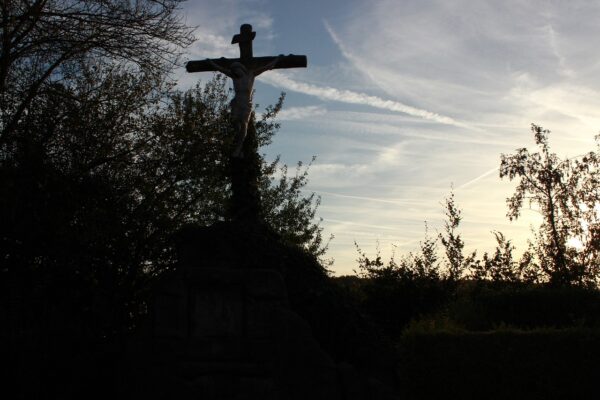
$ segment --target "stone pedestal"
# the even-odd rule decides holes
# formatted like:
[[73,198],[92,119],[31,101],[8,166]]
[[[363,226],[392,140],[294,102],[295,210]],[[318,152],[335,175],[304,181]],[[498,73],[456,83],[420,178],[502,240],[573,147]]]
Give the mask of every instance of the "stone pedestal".
[[163,398],[240,399],[321,399],[332,400],[341,399],[338,369],[329,356],[322,351],[312,335],[308,324],[289,309],[285,287],[280,274],[274,270],[220,269],[185,269],[164,282],[155,290],[151,332],[152,354],[145,366],[138,367],[138,375],[147,377],[139,381],[152,382],[151,386],[138,389],[151,398]]

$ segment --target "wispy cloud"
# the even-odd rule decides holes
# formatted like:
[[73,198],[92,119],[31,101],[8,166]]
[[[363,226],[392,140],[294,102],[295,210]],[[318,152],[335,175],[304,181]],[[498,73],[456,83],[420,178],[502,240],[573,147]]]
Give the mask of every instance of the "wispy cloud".
[[326,114],[327,110],[321,106],[306,106],[302,107],[294,107],[284,108],[278,115],[278,119],[282,121],[299,120]]
[[273,28],[273,17],[269,11],[261,8],[257,2],[248,2],[241,0],[203,0],[186,2],[183,5],[185,21],[191,25],[196,26],[195,33],[196,41],[191,48],[191,57],[211,58],[222,57],[235,57],[239,56],[238,46],[232,46],[231,41],[232,36],[239,31],[241,23],[250,23],[260,36],[259,46],[268,46],[274,37]]
[[456,189],[463,189],[468,187],[489,176],[497,172],[498,171],[498,167],[489,170],[473,179],[472,179],[461,185]]
[[[464,0],[453,1],[433,0],[426,5],[414,0],[399,3],[393,0],[383,0],[378,2],[365,13],[349,18],[345,24],[333,26],[325,20],[325,27],[340,51],[348,61],[393,98],[418,104],[422,108],[475,124],[491,124],[526,125],[536,119],[541,122],[550,121],[555,125],[570,129],[576,126],[562,119],[559,113],[548,114],[528,97],[515,97],[513,88],[523,85],[520,77],[527,76],[528,84],[525,90],[536,91],[551,85],[559,88],[580,86],[599,89],[600,83],[597,72],[600,66],[591,38],[600,35],[600,26],[595,23],[600,12],[600,3],[581,0],[573,0],[568,4],[539,0],[498,2],[491,0],[484,0],[474,3]],[[569,103],[580,105],[591,101],[583,96],[571,96]]]
[[275,86],[317,97],[323,100],[337,101],[345,103],[365,105],[377,108],[406,114],[441,124],[466,127],[464,123],[455,120],[450,117],[445,116],[429,111],[420,109],[395,101],[383,99],[379,97],[353,91],[333,88],[326,86],[319,86],[312,84],[297,81],[277,71],[272,71],[268,74],[263,75],[262,81]]
[[372,224],[360,223],[350,221],[346,221],[328,218],[323,221],[333,222],[345,225],[351,225],[377,229],[392,230],[397,230],[397,227],[386,226],[382,225],[376,225]]
[[331,38],[336,45],[339,50],[345,58],[353,64],[355,68],[365,75],[369,77],[371,81],[376,82],[376,80],[370,71],[374,71],[370,68],[367,68],[365,64],[361,61],[360,57],[356,57],[351,51],[349,51],[344,43],[338,36],[327,20],[324,20],[323,23],[325,27]]
[[402,199],[391,199],[370,197],[350,195],[319,190],[302,190],[308,192],[314,192],[318,194],[325,194],[325,195],[349,199],[364,201],[378,202],[383,203],[399,205],[413,204],[417,204],[421,202],[420,200]]

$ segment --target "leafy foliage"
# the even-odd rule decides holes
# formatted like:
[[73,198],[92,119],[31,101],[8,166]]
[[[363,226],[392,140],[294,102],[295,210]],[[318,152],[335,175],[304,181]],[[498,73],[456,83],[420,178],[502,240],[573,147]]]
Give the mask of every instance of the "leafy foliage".
[[[208,225],[228,218],[227,204],[231,195],[228,177],[228,97],[224,78],[216,77],[205,85],[182,93],[170,89],[169,85],[120,67],[82,64],[82,69],[71,85],[53,84],[34,97],[32,110],[22,118],[0,159],[0,176],[2,180],[0,246],[3,272],[13,277],[9,280],[30,289],[32,275],[41,291],[35,296],[41,301],[52,293],[81,310],[90,310],[91,319],[102,319],[103,330],[128,329],[130,318],[143,312],[143,293],[148,287],[148,280],[173,266],[175,258],[170,236],[186,223]],[[313,196],[303,197],[301,191],[307,181],[307,169],[291,177],[284,173],[280,179],[271,176],[277,170],[288,171],[276,161],[272,163],[263,162],[261,187],[269,220],[288,242],[304,247],[315,256],[322,256],[321,228],[313,221],[319,201]],[[268,143],[278,127],[272,121],[281,105],[282,98],[275,109],[261,121],[259,142]]]
[[450,194],[443,203],[444,213],[446,217],[444,224],[444,233],[440,233],[439,237],[445,250],[447,274],[448,279],[452,281],[457,281],[465,277],[470,269],[477,269],[476,250],[466,256],[464,254],[464,242],[458,230],[462,217],[462,212],[456,203],[454,192],[452,190]]
[[[302,190],[307,183],[310,164],[304,168],[303,162],[298,163],[294,175],[289,177],[287,165],[280,165],[278,157],[271,163],[263,163],[262,185],[261,189],[263,210],[263,214],[270,226],[280,233],[285,241],[305,247],[309,252],[317,257],[325,267],[333,262],[324,258],[329,242],[333,237],[332,235],[328,241],[324,242],[320,220],[315,223],[317,210],[321,199],[313,193],[304,197]],[[274,172],[279,165],[279,180],[277,183]]]
[[[525,148],[518,149],[514,155],[501,155],[500,177],[506,177],[510,180],[519,179],[515,193],[507,201],[509,209],[507,216],[512,220],[519,217],[525,201],[531,206],[535,206],[543,217],[543,222],[532,246],[532,253],[539,259],[539,266],[552,284],[557,285],[577,284],[588,285],[596,285],[598,247],[595,238],[598,219],[597,211],[600,201],[598,194],[598,153],[591,152],[580,159],[561,159],[555,154],[550,152],[548,137],[550,132],[536,125],[532,125],[535,141],[540,151],[532,153]],[[583,251],[579,251],[567,244],[574,239],[585,245]]]
[[384,263],[378,251],[375,258],[369,258],[355,243],[359,256],[358,260],[360,275],[363,279],[361,300],[363,309],[393,338],[397,337],[411,320],[425,314],[436,312],[446,301],[451,292],[450,287],[445,280],[441,278],[437,253],[437,238],[428,237],[426,224],[426,232],[424,240],[420,242],[420,248],[418,253],[411,253],[397,261],[393,254],[388,263]]
[[56,84],[42,91],[33,101],[31,110],[20,122],[0,164],[3,185],[1,214],[0,248],[4,271],[26,293],[36,286],[37,293],[29,293],[32,301],[44,301],[54,304],[66,303],[83,312],[102,326],[95,334],[105,334],[116,327],[128,329],[127,315],[139,312],[138,294],[145,286],[145,268],[150,264],[157,266],[169,262],[172,258],[164,244],[160,245],[173,227],[154,199],[154,185],[146,177],[151,172],[138,162],[140,155],[147,151],[152,139],[145,128],[149,110],[158,107],[157,83],[116,68],[90,68],[82,71],[71,86]]
[[104,65],[118,64],[136,69],[144,75],[160,76],[169,70],[175,61],[182,46],[187,46],[192,42],[191,30],[183,24],[177,14],[178,0],[153,1],[149,0],[119,1],[72,0],[3,1],[1,6],[0,55],[0,143],[7,141],[23,118],[32,109],[34,99],[44,91],[58,83],[68,86],[79,77],[81,71],[80,64],[92,61]]
[[474,280],[484,281],[505,282],[514,283],[518,282],[531,283],[539,283],[541,280],[539,266],[533,262],[533,257],[531,253],[527,251],[521,256],[520,260],[516,260],[514,255],[515,247],[510,240],[505,237],[501,232],[492,232],[495,238],[497,245],[495,251],[491,254],[485,252],[481,260],[475,260],[471,265],[472,276]]

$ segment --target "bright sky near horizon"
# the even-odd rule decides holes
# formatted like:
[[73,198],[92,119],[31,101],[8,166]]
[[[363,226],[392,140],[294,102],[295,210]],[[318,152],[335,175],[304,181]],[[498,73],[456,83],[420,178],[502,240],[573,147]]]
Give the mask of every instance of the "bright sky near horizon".
[[[461,229],[468,250],[491,251],[494,246],[493,230],[501,231],[522,250],[538,215],[528,210],[519,221],[510,223],[506,217],[505,198],[511,195],[515,185],[498,177],[499,156],[521,147],[534,147],[530,124],[535,123],[551,130],[551,148],[560,155],[572,157],[595,148],[594,137],[600,130],[600,59],[598,48],[600,33],[600,1],[520,0],[302,0],[192,0],[183,4],[186,22],[196,27],[197,42],[187,51],[188,59],[239,56],[238,46],[229,44],[242,23],[251,23],[256,33],[253,55],[303,54],[308,56],[308,69],[270,71],[257,78],[255,104],[273,104],[282,90],[288,94],[280,120],[282,126],[272,145],[262,150],[270,160],[279,154],[289,166],[318,157],[310,169],[308,190],[323,197],[318,213],[322,217],[326,236],[334,234],[328,254],[335,259],[334,274],[349,274],[357,267],[354,241],[373,256],[378,241],[383,257],[415,250],[425,234],[424,221],[428,221],[431,236],[442,230],[443,211],[441,205],[452,185],[464,218]],[[187,74],[181,70],[177,75],[183,88],[211,78],[211,73]]]

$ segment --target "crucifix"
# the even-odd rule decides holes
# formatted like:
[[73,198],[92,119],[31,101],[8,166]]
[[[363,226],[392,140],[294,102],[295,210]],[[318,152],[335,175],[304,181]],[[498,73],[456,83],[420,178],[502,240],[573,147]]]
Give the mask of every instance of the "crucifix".
[[238,158],[243,157],[242,150],[247,133],[249,120],[252,110],[252,91],[255,77],[268,70],[273,69],[307,67],[307,57],[302,55],[280,55],[276,57],[253,57],[252,42],[256,35],[252,30],[252,26],[244,23],[240,28],[240,33],[233,36],[231,44],[239,43],[240,58],[232,59],[223,58],[191,61],[186,64],[186,72],[219,71],[232,79],[234,87],[235,95],[230,104],[232,119],[236,134],[232,156]]
[[250,24],[243,24],[240,28],[240,33],[233,36],[231,44],[239,44],[240,57],[232,59],[225,58],[191,61],[186,64],[186,72],[218,71],[232,78],[235,94],[230,104],[232,124],[235,130],[234,146],[230,159],[230,167],[232,190],[231,207],[233,217],[237,219],[254,220],[261,219],[260,197],[258,187],[258,178],[260,174],[260,160],[257,153],[257,142],[255,128],[250,120],[252,112],[252,93],[255,77],[264,72],[271,69],[307,67],[307,58],[303,55],[281,55],[274,57],[253,57],[252,42],[256,35]]

